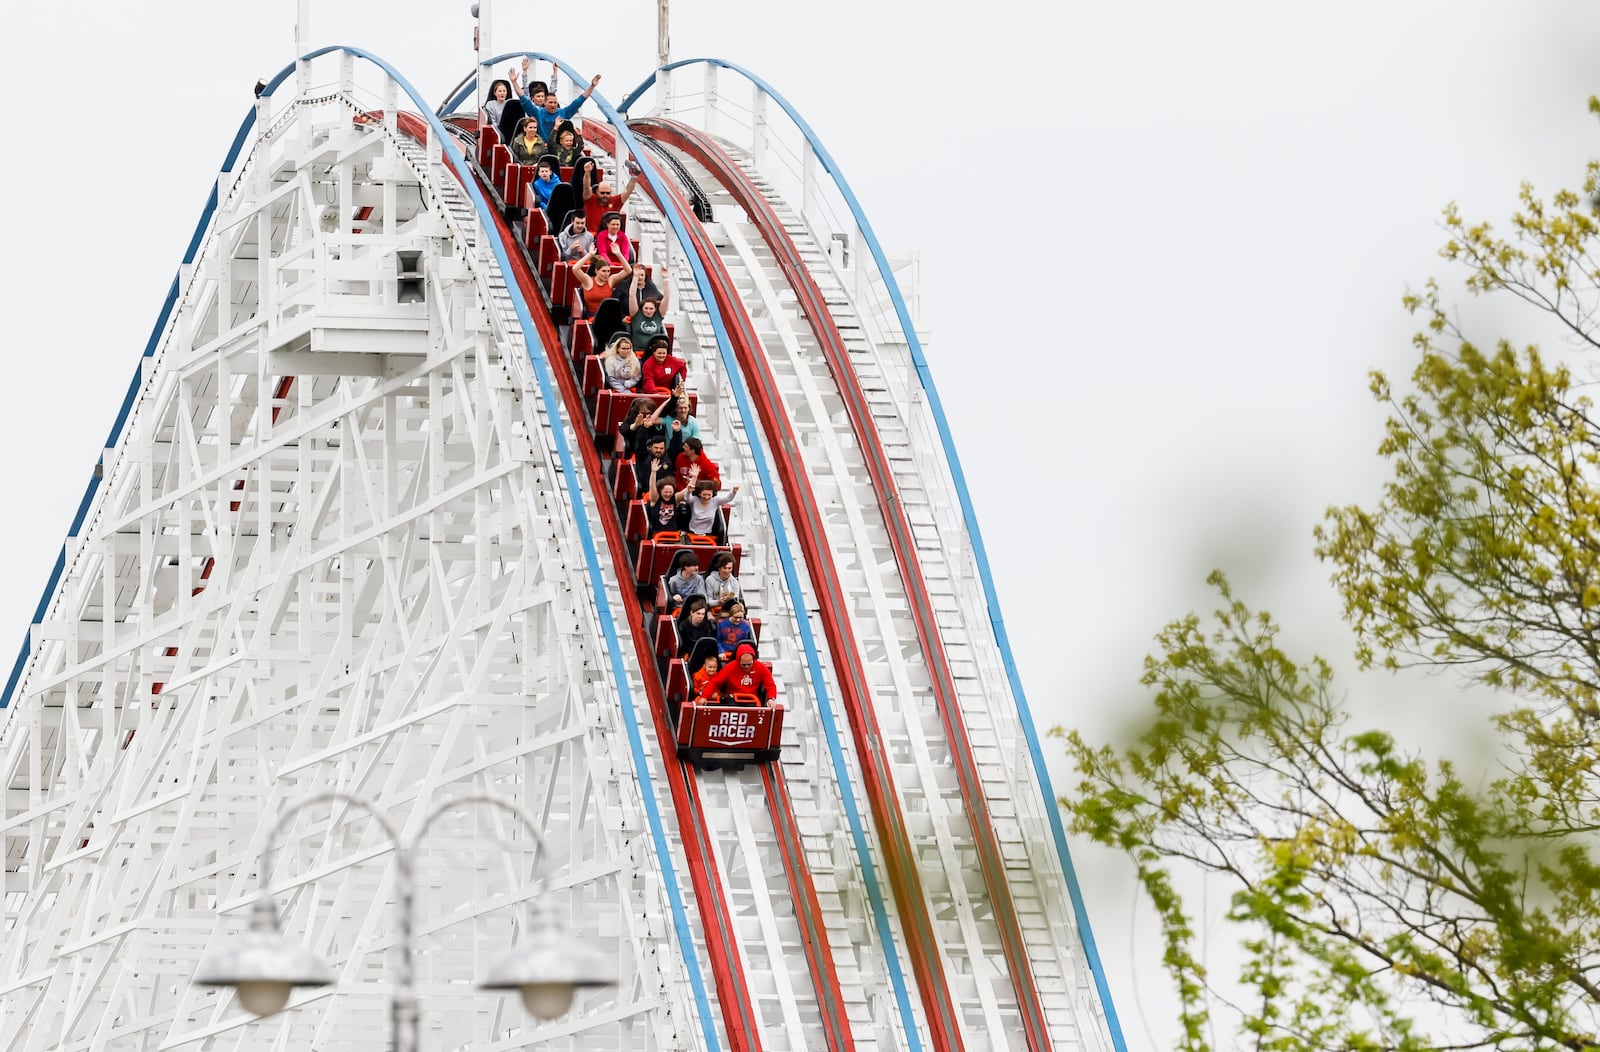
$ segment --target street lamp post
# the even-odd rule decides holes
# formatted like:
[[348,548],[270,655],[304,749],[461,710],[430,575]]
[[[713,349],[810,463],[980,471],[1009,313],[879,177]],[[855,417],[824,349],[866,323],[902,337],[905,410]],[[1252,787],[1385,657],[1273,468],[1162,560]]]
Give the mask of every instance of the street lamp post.
[[[310,950],[287,940],[278,930],[276,911],[268,887],[277,845],[292,818],[307,806],[340,801],[362,808],[376,820],[396,852],[396,893],[400,915],[401,962],[391,1012],[394,1052],[419,1052],[420,1018],[414,988],[413,912],[414,900],[413,853],[431,824],[445,812],[471,804],[487,804],[511,813],[528,831],[543,854],[544,840],[527,812],[510,801],[485,793],[449,799],[427,815],[408,844],[385,815],[365,799],[336,790],[315,795],[290,808],[274,825],[262,857],[259,895],[252,909],[251,929],[242,939],[204,955],[193,981],[200,985],[234,987],[245,1009],[258,1016],[272,1015],[286,1006],[292,987],[329,985],[335,981],[332,970]],[[550,912],[530,907],[532,919],[526,939],[497,961],[478,985],[484,989],[518,989],[528,1012],[540,1019],[556,1019],[569,1009],[576,987],[613,985],[616,979],[598,956],[568,938]]]

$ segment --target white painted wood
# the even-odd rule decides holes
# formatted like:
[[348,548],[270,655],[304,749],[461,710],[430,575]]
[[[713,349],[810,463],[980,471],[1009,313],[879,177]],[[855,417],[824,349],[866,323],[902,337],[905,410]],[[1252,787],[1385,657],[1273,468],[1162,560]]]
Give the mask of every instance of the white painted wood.
[[[288,929],[330,960],[342,979],[336,988],[297,991],[292,1011],[255,1023],[226,995],[189,983],[201,953],[242,931],[267,827],[288,804],[326,788],[366,794],[401,819],[451,795],[490,791],[513,798],[540,821],[553,852],[550,894],[571,926],[615,955],[622,983],[614,992],[581,995],[568,1018],[533,1030],[516,1002],[474,990],[470,981],[519,934],[534,864],[532,842],[493,818],[445,822],[419,858],[419,982],[426,1048],[518,1048],[535,1032],[551,1048],[696,1048],[701,1041],[596,615],[574,517],[563,486],[551,428],[564,425],[540,402],[522,334],[469,203],[457,189],[432,183],[427,148],[351,122],[348,98],[299,105],[237,172],[141,392],[0,729],[6,895],[0,961],[0,1049],[367,1049],[386,1028],[390,954],[397,932],[388,882],[389,853],[370,823],[337,809],[298,818],[271,881]],[[395,249],[422,250],[427,297],[418,305],[396,303]]]
[[[864,877],[850,852],[841,791],[820,738],[819,708],[800,645],[796,616],[807,616],[820,640],[813,595],[790,596],[778,567],[774,536],[746,432],[757,424],[741,419],[729,380],[719,359],[708,315],[686,265],[673,267],[671,309],[677,350],[690,365],[690,384],[698,394],[703,437],[727,484],[741,484],[731,529],[744,548],[741,582],[752,616],[763,620],[762,659],[771,662],[787,711],[782,762],[806,855],[811,863],[824,923],[858,1049],[901,1047],[905,1044],[882,946],[870,922]],[[779,911],[768,912],[739,870],[764,869],[770,888],[783,878],[770,815],[747,808],[752,848],[731,867],[737,878],[734,900],[750,934],[740,943],[754,982],[766,986],[757,996],[766,1048],[824,1048],[815,992],[796,925]],[[652,243],[664,243],[668,235],[658,211],[636,194],[635,218]],[[707,798],[708,818],[718,830],[736,829],[732,807],[720,793]],[[838,675],[825,655],[824,680],[839,719],[839,733],[849,738],[839,707]],[[785,986],[796,991],[803,1040],[794,1044],[793,1023],[779,991]],[[860,775],[852,754],[847,765],[856,799],[866,806]],[[874,830],[869,828],[879,880],[884,872]],[[803,581],[808,580],[802,555],[793,551]]]

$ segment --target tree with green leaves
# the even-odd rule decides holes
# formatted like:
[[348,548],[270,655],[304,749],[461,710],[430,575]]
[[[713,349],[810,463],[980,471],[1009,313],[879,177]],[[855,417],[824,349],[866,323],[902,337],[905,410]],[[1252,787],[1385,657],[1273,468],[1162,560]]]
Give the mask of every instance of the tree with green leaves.
[[[1402,746],[1390,734],[1353,727],[1328,662],[1285,654],[1272,616],[1250,609],[1216,573],[1220,610],[1169,624],[1144,669],[1154,708],[1138,740],[1126,747],[1089,745],[1077,732],[1064,734],[1081,780],[1064,803],[1075,831],[1127,853],[1160,920],[1166,966],[1180,994],[1182,1050],[1210,1049],[1217,1025],[1237,1027],[1222,1047],[1280,1050],[1600,1049],[1600,422],[1575,368],[1600,341],[1600,166],[1590,164],[1583,194],[1564,191],[1543,201],[1526,185],[1506,235],[1447,208],[1445,259],[1465,267],[1472,294],[1519,298],[1556,320],[1573,348],[1548,356],[1532,345],[1476,342],[1451,315],[1434,281],[1404,301],[1423,326],[1414,340],[1420,361],[1404,391],[1374,373],[1370,389],[1389,414],[1379,451],[1390,472],[1376,505],[1332,508],[1316,533],[1316,555],[1329,566],[1364,667],[1440,667],[1490,691],[1492,708],[1464,707],[1460,718],[1492,725],[1499,762],[1486,778]],[[1181,872],[1195,867],[1230,884],[1228,919],[1244,955],[1239,975],[1211,976],[1203,965]]]

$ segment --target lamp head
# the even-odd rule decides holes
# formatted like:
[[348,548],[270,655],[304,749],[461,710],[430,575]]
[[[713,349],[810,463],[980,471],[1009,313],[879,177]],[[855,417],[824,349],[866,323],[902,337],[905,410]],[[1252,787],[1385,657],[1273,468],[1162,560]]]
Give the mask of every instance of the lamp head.
[[292,987],[329,985],[335,981],[333,973],[323,961],[305,947],[288,941],[278,930],[275,911],[270,901],[262,900],[253,906],[251,930],[233,942],[208,952],[201,960],[194,981],[197,985],[235,987],[241,1004],[253,1014],[264,1017],[273,1014],[286,1006]]
[[535,909],[530,936],[494,963],[478,986],[484,989],[514,989],[520,992],[525,1008],[536,1018],[546,1020],[558,1018],[569,1010],[577,987],[616,985],[615,971],[599,955],[579,944],[564,933],[552,915]]

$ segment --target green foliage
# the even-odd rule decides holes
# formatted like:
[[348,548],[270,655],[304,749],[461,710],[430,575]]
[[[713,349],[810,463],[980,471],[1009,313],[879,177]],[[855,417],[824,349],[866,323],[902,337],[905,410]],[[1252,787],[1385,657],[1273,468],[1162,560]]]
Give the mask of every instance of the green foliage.
[[[1458,328],[1433,281],[1404,302],[1425,324],[1414,340],[1420,359],[1405,394],[1375,373],[1370,388],[1390,413],[1379,452],[1392,471],[1376,506],[1332,508],[1316,536],[1366,665],[1447,667],[1498,691],[1501,707],[1483,714],[1495,731],[1503,769],[1486,785],[1402,747],[1386,733],[1350,729],[1325,661],[1295,661],[1278,647],[1276,622],[1238,600],[1220,573],[1211,577],[1223,603],[1207,621],[1191,615],[1166,627],[1142,676],[1154,698],[1154,720],[1132,747],[1092,746],[1076,732],[1063,734],[1082,780],[1065,805],[1074,830],[1127,853],[1161,922],[1165,966],[1179,990],[1184,1052],[1207,1051],[1215,1007],[1228,990],[1237,1033],[1227,1046],[1257,1049],[1600,1049],[1600,740],[1600,435],[1589,400],[1567,367],[1502,339],[1484,351]],[[1447,209],[1444,258],[1465,267],[1472,293],[1514,296],[1550,314],[1579,349],[1600,348],[1600,224],[1595,221],[1600,165],[1590,165],[1584,195],[1564,191],[1545,203],[1524,185],[1508,239]],[[1241,973],[1216,982],[1200,962],[1178,875],[1191,867],[1226,877],[1233,890],[1227,919],[1240,933]]]

